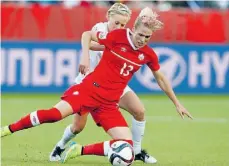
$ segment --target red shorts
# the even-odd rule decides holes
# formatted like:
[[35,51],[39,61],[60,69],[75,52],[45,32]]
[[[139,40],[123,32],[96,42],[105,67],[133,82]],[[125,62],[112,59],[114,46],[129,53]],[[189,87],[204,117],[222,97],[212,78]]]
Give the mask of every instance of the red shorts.
[[64,100],[70,104],[72,108],[74,113],[79,113],[77,114],[82,115],[88,112],[91,113],[92,116],[94,120],[97,125],[103,127],[105,131],[107,131],[112,128],[117,127],[128,127],[128,125],[124,118],[119,110],[117,103],[111,102],[110,104],[106,104],[102,103],[94,98],[94,95],[92,90],[85,87],[81,84],[78,85],[74,85],[67,89],[62,96],[61,99]]
[[115,127],[128,127],[128,125],[126,121],[119,110],[119,108],[118,107],[114,108],[116,107],[112,108],[101,108],[97,110],[93,111],[90,112],[93,118],[97,125],[103,127],[103,128],[106,132],[110,129],[114,128]]

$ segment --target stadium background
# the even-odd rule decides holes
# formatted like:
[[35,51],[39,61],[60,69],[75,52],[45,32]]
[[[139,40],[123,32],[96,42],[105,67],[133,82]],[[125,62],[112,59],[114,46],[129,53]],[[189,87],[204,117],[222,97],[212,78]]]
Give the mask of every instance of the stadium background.
[[[223,166],[229,165],[228,157],[229,153],[229,111],[229,8],[229,2],[221,3],[214,1],[134,1],[119,1],[127,4],[132,9],[133,13],[131,20],[126,27],[130,28],[142,7],[148,6],[158,11],[162,20],[165,24],[164,29],[154,34],[150,44],[158,54],[163,71],[170,80],[181,101],[195,117],[194,121],[183,121],[179,119],[172,104],[159,89],[147,67],[143,67],[134,77],[129,85],[140,97],[146,108],[147,126],[143,146],[159,160],[158,166],[186,165],[201,166]],[[71,1],[67,2],[55,1],[15,1],[1,3],[1,103],[1,116],[2,126],[12,122],[37,108],[49,107],[58,101],[60,95],[68,86],[72,84],[77,74],[81,48],[80,43],[80,38],[83,31],[90,30],[95,23],[105,21],[106,11],[114,1],[89,2],[85,1]],[[48,154],[62,134],[65,127],[71,121],[71,117],[56,124],[42,126],[35,129],[20,132],[2,141],[2,165],[55,165],[48,162]],[[83,144],[100,140],[109,139],[102,130],[97,128],[90,118],[84,132],[75,139]],[[78,161],[71,161],[69,165],[73,165],[77,162],[81,165],[107,165],[107,161],[102,158],[92,158],[81,158]],[[130,123],[130,116],[123,112],[126,118]]]

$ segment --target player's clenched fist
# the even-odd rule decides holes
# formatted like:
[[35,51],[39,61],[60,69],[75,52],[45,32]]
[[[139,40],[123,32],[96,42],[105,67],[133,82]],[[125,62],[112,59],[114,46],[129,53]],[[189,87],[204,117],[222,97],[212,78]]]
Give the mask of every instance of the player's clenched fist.
[[80,65],[79,66],[79,72],[85,75],[89,70],[89,59],[82,58],[81,61]]

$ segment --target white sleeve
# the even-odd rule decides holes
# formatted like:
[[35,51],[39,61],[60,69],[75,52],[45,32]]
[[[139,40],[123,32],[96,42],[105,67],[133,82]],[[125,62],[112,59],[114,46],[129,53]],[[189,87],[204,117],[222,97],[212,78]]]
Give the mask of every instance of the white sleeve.
[[94,31],[99,32],[97,31],[103,32],[107,32],[107,23],[99,22],[101,23],[97,23],[97,24],[93,26],[92,31]]

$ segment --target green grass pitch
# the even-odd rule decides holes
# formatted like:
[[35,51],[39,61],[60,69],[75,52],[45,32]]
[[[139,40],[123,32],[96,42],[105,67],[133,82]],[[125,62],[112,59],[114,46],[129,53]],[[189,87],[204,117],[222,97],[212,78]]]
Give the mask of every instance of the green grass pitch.
[[[185,96],[179,95],[179,99],[192,114],[195,118],[193,121],[188,119],[182,120],[178,115],[173,105],[166,96],[158,95],[139,95],[146,108],[146,117],[147,121],[145,134],[143,142],[143,147],[158,160],[157,166],[229,166],[229,96]],[[48,161],[49,153],[60,138],[66,126],[73,120],[71,116],[62,121],[52,124],[45,124],[32,129],[22,131],[1,139],[1,162],[2,166],[55,166],[59,165],[72,166],[101,166],[110,165],[106,157],[86,156],[80,157],[65,164],[57,163],[52,163]],[[43,108],[48,108],[59,101],[60,94],[49,94],[45,95],[37,94],[2,94],[1,99],[1,125],[3,126],[13,122],[30,112]],[[101,128],[96,127],[90,116],[85,130],[73,140],[79,143],[84,144],[98,142],[110,139]],[[131,117],[124,111],[122,111],[127,119],[131,126]],[[136,162],[132,165],[137,166],[146,165],[141,162]]]

